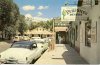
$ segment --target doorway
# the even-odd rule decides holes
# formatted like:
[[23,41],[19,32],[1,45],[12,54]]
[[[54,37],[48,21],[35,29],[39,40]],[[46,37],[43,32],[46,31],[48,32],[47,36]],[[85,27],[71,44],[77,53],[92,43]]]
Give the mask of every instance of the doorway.
[[56,43],[59,44],[66,44],[66,32],[64,31],[58,31],[60,32],[56,32]]

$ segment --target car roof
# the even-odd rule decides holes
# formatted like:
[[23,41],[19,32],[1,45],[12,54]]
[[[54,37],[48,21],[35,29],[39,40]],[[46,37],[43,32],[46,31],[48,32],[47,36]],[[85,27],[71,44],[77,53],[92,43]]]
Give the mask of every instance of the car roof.
[[30,45],[36,42],[32,41],[17,41],[19,42],[15,42],[15,44],[21,44],[19,43],[26,44],[30,44]]
[[31,37],[34,38],[42,38],[40,37]]
[[46,41],[43,39],[33,39],[36,41]]

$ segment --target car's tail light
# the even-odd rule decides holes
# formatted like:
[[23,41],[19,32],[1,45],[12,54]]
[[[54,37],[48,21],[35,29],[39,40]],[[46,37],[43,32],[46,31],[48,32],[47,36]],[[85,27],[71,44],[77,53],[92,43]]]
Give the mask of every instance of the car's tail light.
[[27,60],[28,60],[27,56],[26,59]]
[[43,46],[40,47],[43,48]]
[[0,57],[1,59],[1,54]]

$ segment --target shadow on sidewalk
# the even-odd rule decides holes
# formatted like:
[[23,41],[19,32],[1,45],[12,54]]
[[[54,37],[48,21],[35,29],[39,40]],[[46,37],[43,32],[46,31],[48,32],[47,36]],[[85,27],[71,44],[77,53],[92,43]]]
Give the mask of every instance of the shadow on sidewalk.
[[65,46],[68,51],[65,51],[62,55],[67,65],[68,64],[89,64],[76,52],[73,48],[69,47],[70,46],[66,44]]

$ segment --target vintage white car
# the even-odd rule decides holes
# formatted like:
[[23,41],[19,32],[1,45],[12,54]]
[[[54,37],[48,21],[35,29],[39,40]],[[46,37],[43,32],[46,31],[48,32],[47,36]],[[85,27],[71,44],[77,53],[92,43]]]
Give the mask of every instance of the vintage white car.
[[31,39],[27,36],[22,36],[24,41],[25,39],[27,41]]
[[47,38],[43,38],[47,44],[48,43],[51,42],[51,39]]
[[41,37],[33,37],[30,39],[41,39]]
[[35,43],[36,41],[37,47],[42,48],[42,50],[43,52],[48,49],[48,42],[45,41],[47,40],[41,39],[34,39]]
[[0,61],[1,63],[14,64],[29,64],[34,60],[35,60],[40,57],[42,53],[40,48],[38,48],[36,43],[35,42],[27,41],[19,41],[21,42],[17,42],[13,44],[12,45],[10,49],[9,47],[9,49],[5,51],[0,54]]
[[16,36],[13,38],[13,42],[16,42],[21,40],[23,38],[20,36]]

